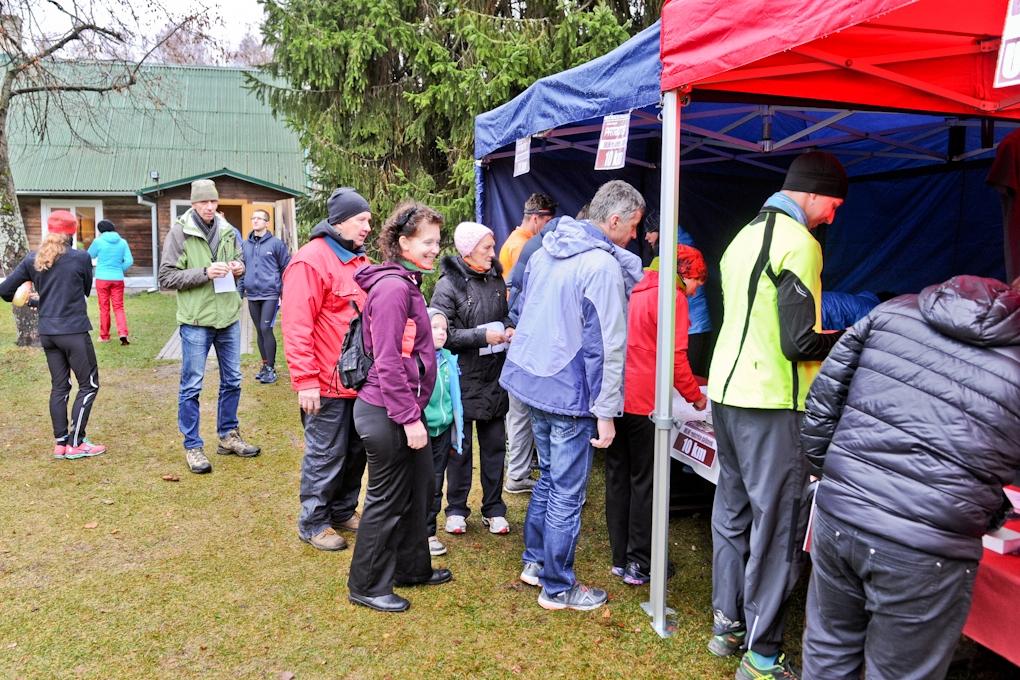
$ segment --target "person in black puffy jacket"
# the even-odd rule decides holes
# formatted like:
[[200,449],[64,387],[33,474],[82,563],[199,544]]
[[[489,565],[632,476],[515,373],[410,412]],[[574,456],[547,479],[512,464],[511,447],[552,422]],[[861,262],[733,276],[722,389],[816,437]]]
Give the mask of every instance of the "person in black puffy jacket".
[[981,536],[992,527],[1003,501],[1002,486],[1011,482],[1020,461],[1020,291],[994,279],[960,276],[880,305],[850,329],[833,349],[810,389],[801,437],[805,453],[820,477],[811,541],[812,569],[803,650],[805,678],[859,678],[864,664],[868,678],[943,678],[970,608],[972,588],[982,550]]
[[[466,519],[470,512],[467,503],[472,481],[472,448],[473,430],[477,429],[478,439],[483,522],[493,534],[509,534],[510,528],[505,518],[506,506],[502,498],[506,441],[504,419],[509,407],[508,394],[498,383],[506,355],[506,351],[488,352],[492,347],[507,342],[514,332],[508,315],[507,292],[499,261],[495,257],[493,232],[482,224],[463,222],[455,229],[454,240],[460,256],[445,256],[441,262],[443,274],[436,285],[430,305],[444,313],[449,321],[448,349],[459,357],[464,418],[463,455],[450,457],[447,470],[446,532],[459,535],[466,531]],[[498,321],[496,329],[478,327]]]

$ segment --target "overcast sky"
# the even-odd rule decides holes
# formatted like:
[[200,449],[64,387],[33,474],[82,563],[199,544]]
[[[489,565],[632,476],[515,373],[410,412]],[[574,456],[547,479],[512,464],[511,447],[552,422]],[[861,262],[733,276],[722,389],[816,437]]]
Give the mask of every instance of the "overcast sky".
[[[200,8],[208,8],[211,16],[222,19],[213,32],[222,34],[224,46],[233,47],[248,33],[258,36],[261,22],[264,14],[262,6],[255,0],[162,0],[162,7],[178,16],[187,14]],[[48,4],[40,1],[35,4],[34,10],[41,19],[47,32],[53,34],[63,33],[69,26],[68,20]],[[157,30],[164,23],[159,14],[153,12],[149,15],[155,25],[152,30]],[[143,11],[147,4],[146,0],[135,0],[134,5]],[[94,0],[94,5],[100,8],[106,3],[101,0]],[[68,0],[57,0],[69,6]]]

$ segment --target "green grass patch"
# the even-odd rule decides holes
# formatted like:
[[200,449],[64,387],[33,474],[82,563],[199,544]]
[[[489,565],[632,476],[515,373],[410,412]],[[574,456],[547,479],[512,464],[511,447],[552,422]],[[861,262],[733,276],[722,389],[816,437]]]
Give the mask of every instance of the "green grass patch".
[[[455,582],[440,587],[402,590],[414,603],[406,615],[385,615],[352,606],[346,601],[346,581],[351,552],[319,553],[296,538],[302,436],[296,402],[280,353],[280,383],[267,386],[254,382],[258,355],[244,355],[240,419],[243,436],[262,446],[263,454],[254,460],[211,455],[214,473],[198,477],[187,472],[176,422],[179,363],[153,360],[175,328],[173,295],[149,294],[126,298],[132,344],[96,343],[102,384],[89,426],[91,438],[110,447],[106,456],[78,461],[54,461],[47,405],[49,379],[41,349],[15,348],[13,323],[7,307],[0,307],[0,606],[0,678],[276,678],[288,671],[300,678],[733,678],[737,661],[714,659],[705,649],[710,625],[711,543],[707,516],[676,519],[670,525],[670,552],[679,572],[669,585],[669,604],[677,610],[678,634],[666,640],[654,634],[641,607],[649,588],[631,588],[610,576],[601,459],[596,459],[577,557],[578,576],[610,591],[610,605],[592,613],[546,612],[536,604],[537,591],[519,583],[521,531],[528,495],[506,495],[513,533],[503,538],[487,534],[475,513],[464,537],[441,536],[450,551],[434,563],[454,570]],[[210,370],[203,395],[202,428],[210,453],[214,439],[216,370]],[[787,645],[796,654],[804,600],[795,600]],[[984,677],[981,656],[964,677]],[[470,503],[477,509],[481,495],[476,481]],[[98,327],[94,299],[89,313]]]

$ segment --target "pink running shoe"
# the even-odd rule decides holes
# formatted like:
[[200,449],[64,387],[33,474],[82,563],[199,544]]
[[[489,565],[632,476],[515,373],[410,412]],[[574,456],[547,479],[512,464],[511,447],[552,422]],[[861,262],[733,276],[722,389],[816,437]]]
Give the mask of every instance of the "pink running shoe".
[[86,438],[77,446],[67,446],[64,456],[67,459],[75,459],[98,456],[106,452],[106,447],[102,445],[93,443]]
[[53,455],[55,459],[64,459],[66,456],[66,452],[68,448],[65,444],[59,443],[55,443]]

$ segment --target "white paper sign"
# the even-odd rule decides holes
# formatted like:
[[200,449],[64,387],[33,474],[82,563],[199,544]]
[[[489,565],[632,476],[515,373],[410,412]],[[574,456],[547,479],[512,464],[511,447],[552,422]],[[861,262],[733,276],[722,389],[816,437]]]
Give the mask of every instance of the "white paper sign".
[[1009,0],[1000,45],[995,73],[994,88],[1002,88],[1020,84],[1020,0]]
[[599,141],[594,170],[610,170],[624,167],[629,133],[630,113],[609,115],[604,117]]
[[[681,425],[672,429],[670,440],[672,444],[671,454],[673,458],[690,466],[696,473],[714,484],[718,484],[719,470],[714,430],[711,423],[711,401],[704,411],[698,411],[673,389],[673,421]],[[701,386],[702,394],[707,394],[707,387]]]
[[213,279],[215,293],[221,293],[236,292],[237,290],[235,279],[232,273],[228,273],[227,275]]
[[531,136],[516,140],[515,148],[514,171],[513,176],[515,177],[526,174],[530,171],[530,156]]

